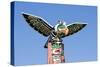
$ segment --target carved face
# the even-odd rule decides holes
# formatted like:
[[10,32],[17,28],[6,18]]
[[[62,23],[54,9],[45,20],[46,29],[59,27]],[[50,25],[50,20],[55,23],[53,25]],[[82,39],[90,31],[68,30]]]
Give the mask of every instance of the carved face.
[[55,27],[56,32],[62,36],[64,36],[68,34],[68,29],[66,25],[67,24],[61,23],[59,25],[58,23]]
[[60,44],[56,43],[52,45],[52,53],[55,54],[61,54],[62,48]]
[[62,52],[61,48],[56,48],[58,49],[53,49],[52,53],[53,51],[53,54],[61,54],[61,50]]
[[61,58],[60,55],[53,55],[53,61],[59,63],[61,62]]

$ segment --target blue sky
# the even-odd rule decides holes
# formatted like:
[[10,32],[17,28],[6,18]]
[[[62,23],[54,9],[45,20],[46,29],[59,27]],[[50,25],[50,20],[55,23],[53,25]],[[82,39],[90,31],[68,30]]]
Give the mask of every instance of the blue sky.
[[15,8],[14,14],[15,12],[14,21],[14,43],[15,59],[15,65],[28,65],[33,64],[31,65],[40,64],[47,64],[47,49],[44,48],[44,45],[48,38],[49,37],[45,37],[40,34],[29,26],[21,14],[22,14],[22,12],[28,13],[34,15],[39,16],[45,19],[50,24],[53,26],[56,25],[58,20],[63,20],[68,24],[76,22],[84,23],[88,23],[88,25],[83,29],[77,33],[73,35],[67,37],[63,39],[64,46],[64,50],[65,58],[66,63],[73,62],[93,61],[97,60],[97,7],[95,6],[88,6],[72,5],[54,4],[39,3],[29,2],[15,2],[15,5],[14,10]]

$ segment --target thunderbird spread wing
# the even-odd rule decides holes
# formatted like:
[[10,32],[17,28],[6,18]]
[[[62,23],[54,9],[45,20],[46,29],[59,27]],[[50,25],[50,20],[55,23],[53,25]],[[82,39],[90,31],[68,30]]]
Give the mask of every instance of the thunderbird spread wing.
[[33,28],[40,33],[45,36],[49,36],[51,32],[53,29],[51,26],[46,23],[46,21],[45,21],[39,17],[35,16],[33,16],[26,14],[22,14],[27,22],[28,22],[29,25]]
[[62,37],[62,38],[73,34],[76,33],[86,26],[87,24],[74,23],[74,24],[69,25],[67,26],[68,30],[69,30],[67,35],[63,36]]

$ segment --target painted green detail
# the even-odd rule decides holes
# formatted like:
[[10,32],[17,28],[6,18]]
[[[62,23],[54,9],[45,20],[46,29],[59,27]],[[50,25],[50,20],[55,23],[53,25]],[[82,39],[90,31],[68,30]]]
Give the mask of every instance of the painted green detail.
[[64,56],[64,51],[62,49],[61,56]]
[[59,24],[57,28],[58,30],[59,28],[62,29],[66,28],[66,26],[62,24]]
[[60,48],[61,48],[61,45],[57,43],[53,43],[52,46],[53,49],[57,48],[55,49]]

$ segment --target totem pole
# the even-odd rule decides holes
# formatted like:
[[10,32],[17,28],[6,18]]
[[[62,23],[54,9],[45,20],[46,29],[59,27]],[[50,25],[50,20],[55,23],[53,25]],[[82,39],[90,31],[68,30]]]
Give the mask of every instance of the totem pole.
[[43,19],[37,16],[33,16],[28,14],[23,13],[22,15],[23,15],[25,19],[32,28],[33,28],[41,34],[46,37],[48,36],[49,37],[44,47],[45,48],[49,49],[48,50],[48,64],[53,64],[64,63],[65,62],[64,51],[64,44],[61,42],[63,41],[62,38],[66,37],[75,33],[79,31],[87,25],[88,24],[82,23],[75,23],[67,25],[66,26],[65,22],[61,21],[58,21],[59,23],[53,27],[49,24]]

